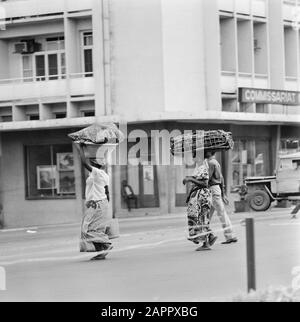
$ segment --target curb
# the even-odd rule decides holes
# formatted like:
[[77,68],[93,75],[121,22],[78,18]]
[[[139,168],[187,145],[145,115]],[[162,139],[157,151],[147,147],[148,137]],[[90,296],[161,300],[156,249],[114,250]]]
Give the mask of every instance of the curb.
[[[287,208],[283,209],[277,208],[273,208],[269,211],[263,212],[256,212],[234,213],[230,213],[229,216],[231,220],[242,220],[249,216],[259,221],[268,220],[280,219],[286,217],[290,219],[291,212],[293,208]],[[141,224],[144,222],[149,222],[159,220],[171,220],[183,218],[185,217],[185,213],[175,213],[177,214],[154,215],[150,215],[146,217],[141,217],[133,218],[135,217],[125,218],[118,218],[119,223],[136,222],[140,222]],[[76,227],[80,227],[80,222],[76,223],[63,224],[27,227],[6,229],[0,229],[0,234],[18,232],[43,230],[52,229],[59,229]]]

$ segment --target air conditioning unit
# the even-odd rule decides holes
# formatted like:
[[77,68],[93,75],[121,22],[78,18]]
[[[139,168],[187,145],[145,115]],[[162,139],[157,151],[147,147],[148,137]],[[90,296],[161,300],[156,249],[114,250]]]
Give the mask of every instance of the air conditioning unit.
[[29,52],[28,51],[28,43],[26,42],[19,42],[14,44],[14,50],[15,48],[14,53],[16,53],[21,54]]
[[34,39],[30,39],[28,40],[23,40],[17,43],[16,42],[14,46],[15,48],[15,53],[24,54],[29,54],[40,51],[41,49],[41,44],[36,42],[35,41]]

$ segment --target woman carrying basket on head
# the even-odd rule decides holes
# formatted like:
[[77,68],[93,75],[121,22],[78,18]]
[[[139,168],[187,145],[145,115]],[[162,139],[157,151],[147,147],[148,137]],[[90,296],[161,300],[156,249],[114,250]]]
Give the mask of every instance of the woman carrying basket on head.
[[89,172],[89,176],[86,182],[86,190],[85,194],[86,200],[86,208],[84,217],[82,221],[81,231],[80,248],[80,252],[100,252],[102,253],[92,259],[105,259],[109,251],[113,248],[111,242],[107,233],[107,229],[111,222],[108,209],[109,197],[109,176],[104,170],[105,164],[105,160],[91,159],[89,163],[86,160],[84,152],[84,144],[80,142],[79,151],[82,162],[85,167]]
[[197,251],[206,250],[210,250],[212,245],[216,242],[217,238],[212,232],[210,228],[211,195],[210,191],[208,187],[209,179],[209,171],[207,161],[205,159],[203,164],[197,167],[192,177],[187,177],[183,180],[184,185],[191,182],[192,186],[187,199],[187,211],[189,234],[189,240],[196,244],[203,243],[202,246],[197,249]]

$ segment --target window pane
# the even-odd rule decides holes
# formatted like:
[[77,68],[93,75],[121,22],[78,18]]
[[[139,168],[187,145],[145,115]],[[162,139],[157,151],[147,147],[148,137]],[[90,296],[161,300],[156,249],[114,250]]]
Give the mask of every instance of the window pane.
[[32,69],[32,61],[31,56],[22,56],[23,64],[23,70],[28,70]]
[[264,176],[271,175],[270,171],[270,167],[269,154],[270,156],[269,149],[269,143],[267,140],[263,141],[264,140],[258,140],[260,141],[256,141],[256,151],[255,166],[256,176]]
[[90,33],[84,33],[84,46],[92,46],[93,44],[93,37],[92,32],[88,32]]
[[36,56],[36,75],[38,80],[45,80],[45,56],[43,55],[38,55],[40,56]]
[[[93,72],[93,68],[92,53],[92,49],[87,49],[85,50],[84,51],[84,59],[85,73],[91,73]],[[91,75],[85,75],[88,76],[93,76]]]
[[64,50],[65,48],[65,41],[64,40],[60,40],[59,43],[59,48],[60,50]]
[[24,56],[22,57],[23,65],[23,77],[25,82],[32,81],[33,72],[32,63],[32,58],[29,56]]
[[57,41],[50,41],[52,42],[47,42],[47,51],[51,51],[58,50],[59,48],[59,42]]
[[28,71],[24,71],[23,74],[24,82],[29,82],[33,80],[33,71],[31,70],[26,70]]
[[[48,57],[48,63],[49,79],[57,79],[58,71],[58,59],[57,54],[49,54]],[[54,75],[56,76],[53,76]]]

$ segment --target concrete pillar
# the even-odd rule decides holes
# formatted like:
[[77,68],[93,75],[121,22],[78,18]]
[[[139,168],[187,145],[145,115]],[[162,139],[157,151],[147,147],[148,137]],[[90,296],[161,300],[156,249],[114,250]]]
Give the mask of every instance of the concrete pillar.
[[13,105],[12,109],[12,113],[13,121],[24,121],[26,120],[25,113],[23,108],[19,106]]
[[[284,41],[283,14],[282,0],[268,0],[269,8],[269,33],[270,55],[270,85],[272,89],[284,89],[285,79],[285,64]],[[272,113],[278,113],[280,114],[284,112],[283,107],[278,105],[272,105],[271,108]]]
[[[206,100],[207,94],[207,81],[206,77],[210,78],[205,68],[206,63],[203,49],[207,45],[204,39],[203,34],[204,17],[202,5],[202,1],[194,0],[161,0],[162,44],[164,93],[165,111],[168,112],[181,111],[185,109],[186,113],[199,113],[199,111],[205,111],[207,104]],[[215,54],[219,56],[219,49]]]
[[80,219],[83,218],[84,212],[84,201],[82,197],[83,196],[82,173],[82,166],[78,149],[77,148],[73,142],[74,165],[75,177],[75,182],[76,200],[73,201],[76,203],[76,211],[77,209],[76,217]]
[[272,161],[271,159],[272,165],[272,171],[271,175],[274,175],[274,172],[277,168],[279,160],[278,159],[279,152],[280,148],[281,134],[281,126],[279,125],[277,126],[272,127],[272,131],[271,148],[271,155]]
[[53,114],[50,106],[48,105],[50,104],[45,104],[41,103],[39,106],[39,110],[40,120],[48,120],[53,118]]
[[74,103],[69,100],[67,102],[67,116],[71,118],[80,116],[79,113],[79,112],[78,108],[77,108],[75,103]]
[[81,68],[80,59],[80,35],[77,28],[77,24],[76,19],[70,18],[69,19],[66,15],[64,18],[65,40],[66,62],[67,78],[69,78],[71,73],[78,73],[82,72]]
[[9,77],[9,65],[8,63],[9,59],[8,46],[8,42],[3,40],[0,40],[0,61],[3,62],[7,62],[5,63],[1,63],[0,66],[0,79],[8,79]]
[[92,21],[93,27],[93,40],[94,38],[93,47],[93,58],[94,78],[96,86],[95,93],[95,113],[96,117],[101,117],[101,116],[110,114],[109,111],[106,111],[106,101],[105,94],[106,96],[105,88],[104,57],[103,34],[103,19],[102,4],[103,0],[94,0],[93,5],[93,17]]
[[70,88],[72,79],[71,74],[83,72],[81,69],[80,56],[80,35],[78,31],[76,19],[69,18],[65,14],[64,21],[65,40],[66,56],[66,70],[67,76],[66,74],[67,88],[67,117],[76,117],[77,113],[76,109],[72,103],[70,102],[71,90]]
[[205,77],[206,87],[205,85],[207,104],[207,109],[216,111],[217,110],[222,111],[221,86],[221,68],[220,45],[221,40],[220,37],[219,9],[218,0],[201,0],[203,6],[202,10],[203,28],[204,37],[203,41],[204,43],[203,47],[205,58]]
[[168,170],[168,181],[169,197],[168,212],[171,213],[175,213],[176,209],[176,166],[172,165],[170,165]]

